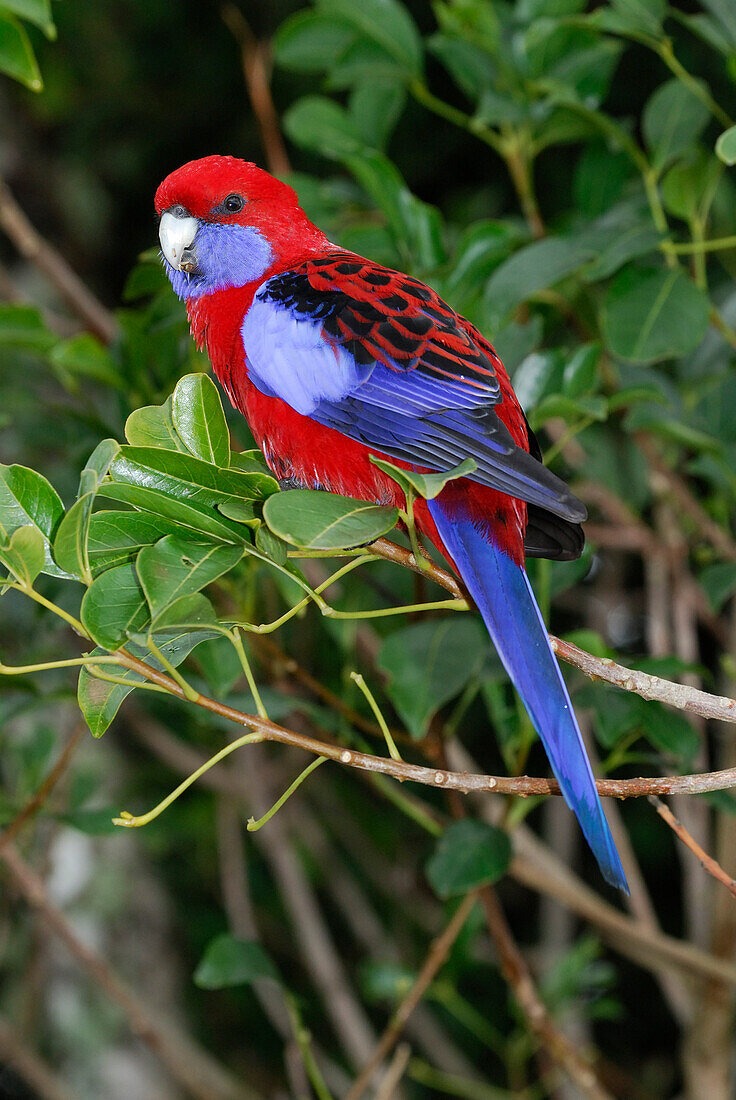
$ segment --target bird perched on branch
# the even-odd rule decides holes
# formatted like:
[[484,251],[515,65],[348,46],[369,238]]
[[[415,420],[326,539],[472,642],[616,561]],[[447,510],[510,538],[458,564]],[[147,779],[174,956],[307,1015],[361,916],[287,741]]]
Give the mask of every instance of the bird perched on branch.
[[185,300],[193,337],[207,350],[215,372],[233,403],[243,414],[277,479],[392,506],[405,503],[400,486],[370,460],[371,455],[417,471],[448,471],[468,457],[477,465],[470,476],[450,481],[435,499],[415,502],[416,526],[440,551],[464,582],[543,742],[568,805],[574,810],[607,881],[627,891],[625,876],[603,811],[571,702],[524,568],[525,554],[563,560],[580,556],[585,507],[542,462],[539,448],[492,344],[423,282],[334,246],[301,210],[294,190],[254,165],[229,156],[210,156],[184,165],[165,179],[155,194],[162,254],[175,292]]

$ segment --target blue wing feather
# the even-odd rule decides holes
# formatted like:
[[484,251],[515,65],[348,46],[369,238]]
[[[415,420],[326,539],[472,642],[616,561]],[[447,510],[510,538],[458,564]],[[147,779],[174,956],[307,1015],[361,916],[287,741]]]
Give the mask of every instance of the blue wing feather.
[[[312,266],[324,280],[328,262],[315,262],[270,278],[259,288],[241,329],[251,382],[264,393],[281,398],[296,411],[398,459],[436,470],[449,469],[471,456],[477,463],[473,479],[578,524],[585,516],[585,508],[556,476],[516,443],[496,412],[501,392],[493,362],[462,328],[456,315],[424,286],[409,310],[410,292],[423,285],[409,281],[403,297],[389,295],[380,300],[383,309],[349,295],[350,280],[360,278],[361,262],[374,278],[383,270],[365,261],[336,264],[341,271],[339,287],[317,292],[309,280]],[[389,303],[398,297],[402,311],[391,315]],[[384,329],[393,324],[391,343]],[[395,357],[389,355],[386,347],[394,347]]]

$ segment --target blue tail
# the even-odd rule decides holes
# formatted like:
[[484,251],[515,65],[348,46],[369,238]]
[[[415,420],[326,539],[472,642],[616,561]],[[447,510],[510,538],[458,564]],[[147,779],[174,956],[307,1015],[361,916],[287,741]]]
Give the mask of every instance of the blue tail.
[[566,687],[526,573],[504,552],[492,544],[471,519],[452,516],[436,498],[427,502],[442,541],[455,562],[468,589],[479,609],[504,666],[518,691],[541,738],[567,804],[575,813],[606,880],[628,893],[628,886],[596,788],[590,765]]

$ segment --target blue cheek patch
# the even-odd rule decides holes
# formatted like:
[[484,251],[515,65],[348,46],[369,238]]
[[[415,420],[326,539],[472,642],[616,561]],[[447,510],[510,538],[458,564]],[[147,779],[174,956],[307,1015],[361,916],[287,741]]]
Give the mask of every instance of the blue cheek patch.
[[194,243],[200,273],[192,274],[176,270],[164,258],[164,265],[174,290],[180,299],[199,298],[214,292],[234,287],[239,287],[261,280],[273,260],[272,248],[256,228],[236,225],[212,223],[202,225],[197,232]]

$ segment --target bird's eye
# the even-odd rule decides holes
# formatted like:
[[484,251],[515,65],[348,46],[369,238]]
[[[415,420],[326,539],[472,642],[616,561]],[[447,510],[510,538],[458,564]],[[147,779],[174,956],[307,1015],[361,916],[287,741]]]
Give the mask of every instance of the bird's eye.
[[244,206],[244,198],[238,194],[230,194],[224,199],[223,204],[224,209],[230,214],[235,214],[241,212]]
[[175,218],[185,218],[189,217],[189,213],[182,204],[176,204],[169,208],[167,212],[172,214]]

